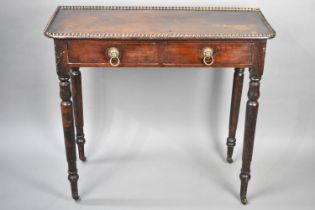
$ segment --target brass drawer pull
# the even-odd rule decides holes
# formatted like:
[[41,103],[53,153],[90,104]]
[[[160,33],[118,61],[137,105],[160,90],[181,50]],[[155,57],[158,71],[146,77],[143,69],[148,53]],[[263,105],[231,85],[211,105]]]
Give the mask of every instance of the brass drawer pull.
[[208,47],[204,49],[203,52],[203,62],[206,66],[210,66],[214,63],[213,50],[212,48],[208,48]]
[[120,63],[119,55],[120,56],[118,49],[116,47],[112,47],[108,49],[108,55],[110,59],[109,60],[110,65],[114,67],[117,67]]

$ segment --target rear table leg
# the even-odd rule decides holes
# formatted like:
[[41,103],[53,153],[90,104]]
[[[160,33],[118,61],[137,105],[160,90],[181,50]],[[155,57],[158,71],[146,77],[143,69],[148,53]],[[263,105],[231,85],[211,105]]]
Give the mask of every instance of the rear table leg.
[[241,98],[243,85],[244,72],[244,68],[235,68],[233,83],[232,95],[230,112],[229,129],[229,135],[227,139],[226,146],[227,144],[227,162],[232,163],[233,161],[232,157],[235,144],[236,140],[235,137],[238,121],[240,105]]
[[84,124],[83,115],[83,105],[82,96],[81,73],[78,68],[72,68],[71,71],[71,78],[72,94],[74,105],[74,115],[75,119],[76,135],[76,142],[78,147],[79,155],[80,160],[85,161],[86,159],[84,149],[85,140],[83,128]]

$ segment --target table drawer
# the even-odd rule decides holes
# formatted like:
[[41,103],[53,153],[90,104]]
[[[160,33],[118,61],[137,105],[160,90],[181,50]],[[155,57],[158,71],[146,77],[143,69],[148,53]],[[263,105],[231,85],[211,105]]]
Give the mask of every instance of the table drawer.
[[[208,66],[221,67],[244,67],[252,65],[252,43],[236,42],[202,41],[137,41],[83,40],[73,40],[68,42],[68,60],[71,65],[92,66],[109,66],[130,67],[153,66],[165,66],[174,67],[178,66],[197,67],[204,67]],[[205,49],[211,50],[213,54],[205,60],[211,65],[206,65],[204,59],[205,53]],[[111,55],[109,51],[114,48],[118,58],[115,58],[110,62]]]
[[[68,57],[69,63],[76,63],[85,64],[88,66],[111,66],[109,62],[110,58],[108,54],[108,50],[114,46],[119,52],[119,58],[120,62],[118,66],[159,66],[159,61],[158,44],[153,41],[142,42],[116,41],[90,40],[81,41],[79,40],[76,40],[68,42]],[[112,62],[116,62],[116,60]]]
[[205,49],[211,49],[213,52],[213,63],[207,62],[213,66],[232,67],[236,67],[240,65],[246,66],[252,64],[252,58],[251,53],[252,43],[223,43],[212,41],[214,42],[197,42],[193,43],[189,42],[171,42],[166,45],[164,52],[165,57],[164,60],[164,65],[169,66],[206,66],[203,61]]

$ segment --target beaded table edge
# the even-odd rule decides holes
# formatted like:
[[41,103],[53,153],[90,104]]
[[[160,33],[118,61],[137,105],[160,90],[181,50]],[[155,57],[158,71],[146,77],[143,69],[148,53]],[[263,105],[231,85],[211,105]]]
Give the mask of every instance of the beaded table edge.
[[[158,6],[58,6],[54,13],[50,19],[44,30],[44,35],[50,38],[57,39],[124,39],[188,39],[270,39],[275,37],[276,33],[264,16],[259,8],[225,7],[180,7]],[[269,33],[245,34],[239,34],[235,33],[231,34],[216,33],[210,34],[192,34],[170,33],[151,33],[153,34],[145,33],[59,33],[50,31],[49,29],[55,18],[60,10],[171,10],[194,11],[221,11],[232,12],[230,11],[239,12],[254,12],[259,15],[262,21],[268,29]]]

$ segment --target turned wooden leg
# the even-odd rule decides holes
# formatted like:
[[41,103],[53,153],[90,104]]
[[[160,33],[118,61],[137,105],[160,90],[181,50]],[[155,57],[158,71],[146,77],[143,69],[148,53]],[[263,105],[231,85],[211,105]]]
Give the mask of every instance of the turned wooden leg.
[[55,46],[56,62],[57,72],[59,79],[60,92],[61,102],[60,107],[61,105],[62,123],[63,121],[64,138],[66,154],[66,158],[68,163],[68,179],[71,185],[71,190],[73,199],[77,200],[79,199],[78,188],[77,183],[79,178],[76,165],[76,152],[75,143],[74,124],[72,103],[71,98],[70,81],[70,77],[67,56],[67,42],[64,40],[54,40]]
[[246,110],[245,125],[245,129],[243,149],[242,162],[242,167],[240,175],[241,182],[240,197],[242,203],[245,204],[247,203],[247,191],[248,183],[251,177],[250,172],[250,166],[252,158],[255,132],[257,115],[259,105],[258,100],[260,94],[259,90],[260,86],[260,77],[251,75],[250,77],[250,81],[248,95],[248,100]]
[[76,163],[76,153],[75,144],[74,131],[73,112],[71,98],[70,86],[69,77],[61,76],[59,76],[60,84],[59,82],[60,88],[60,96],[62,100],[61,103],[62,122],[63,122],[64,137],[66,152],[66,156],[68,164],[68,178],[71,184],[71,188],[72,194],[73,199],[77,200],[79,199],[77,183],[79,177],[77,172]]
[[238,121],[240,105],[241,98],[243,85],[244,72],[244,68],[235,68],[233,83],[233,84],[230,113],[229,126],[229,133],[226,144],[227,146],[227,162],[232,163],[233,161],[232,157],[235,144],[236,140],[235,137]]
[[85,140],[83,128],[84,124],[83,115],[83,105],[82,96],[81,77],[81,73],[78,68],[72,68],[71,75],[72,96],[74,105],[74,115],[75,119],[76,135],[76,142],[78,147],[79,155],[80,160],[85,161],[86,159],[84,150],[84,146]]

